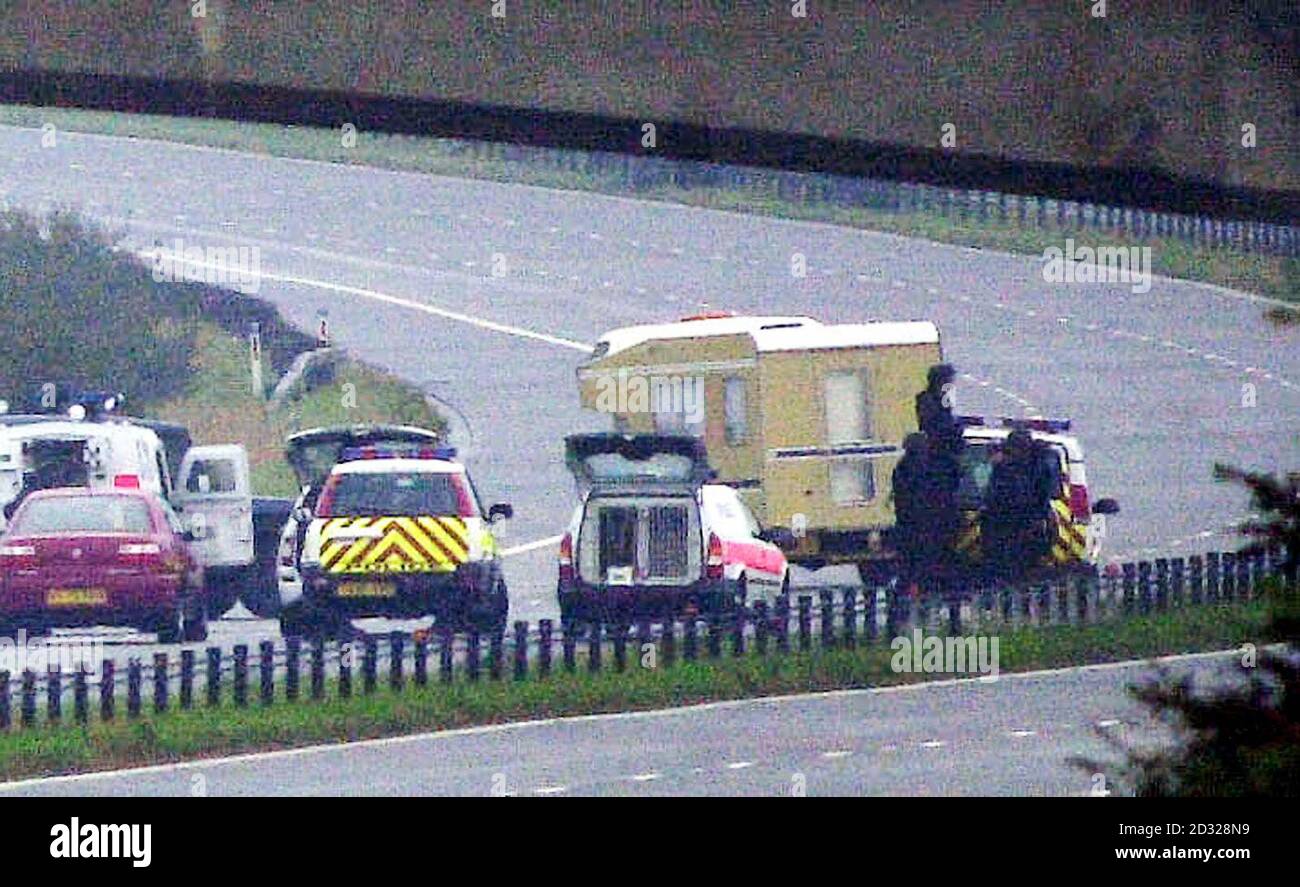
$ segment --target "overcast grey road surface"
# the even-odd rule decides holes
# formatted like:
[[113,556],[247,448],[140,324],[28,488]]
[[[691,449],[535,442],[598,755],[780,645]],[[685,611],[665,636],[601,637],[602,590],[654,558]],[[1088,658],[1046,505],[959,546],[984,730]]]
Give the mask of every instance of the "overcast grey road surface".
[[[1073,756],[1113,762],[1118,755],[1099,734],[1145,746],[1168,737],[1127,695],[1124,687],[1152,676],[1148,665],[1119,665],[1033,675],[1002,675],[994,682],[966,681],[937,685],[736,702],[673,710],[509,725],[77,777],[0,785],[0,795],[334,795],[785,795],[1087,795],[1114,787],[1069,763]],[[1192,672],[1199,686],[1235,679],[1231,658],[1199,656],[1168,663],[1172,673]]]

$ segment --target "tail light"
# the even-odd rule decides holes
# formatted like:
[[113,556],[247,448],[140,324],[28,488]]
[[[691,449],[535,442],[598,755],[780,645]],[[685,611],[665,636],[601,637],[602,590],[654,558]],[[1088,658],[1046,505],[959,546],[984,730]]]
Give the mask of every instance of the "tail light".
[[117,488],[139,489],[141,487],[140,476],[132,474],[121,474],[114,477],[113,485]]
[[1073,517],[1077,521],[1085,523],[1089,521],[1091,513],[1087,487],[1081,484],[1070,484],[1070,491],[1069,506]]
[[558,574],[560,583],[571,583],[574,578],[573,553],[572,535],[566,532],[560,543],[558,559]]
[[723,545],[721,540],[716,533],[711,533],[708,542],[708,551],[706,565],[706,578],[710,580],[721,580],[724,575],[724,560]]

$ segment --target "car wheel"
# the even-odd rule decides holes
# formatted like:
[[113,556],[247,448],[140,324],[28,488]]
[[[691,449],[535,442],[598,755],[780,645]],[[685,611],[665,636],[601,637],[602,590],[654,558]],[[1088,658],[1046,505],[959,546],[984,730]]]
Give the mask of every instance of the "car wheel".
[[498,578],[486,602],[475,609],[470,618],[473,625],[478,628],[481,635],[488,636],[504,633],[506,629],[508,616],[508,592],[504,579]]
[[146,628],[146,632],[151,627],[156,634],[158,643],[163,644],[172,644],[180,642],[183,636],[183,615],[181,605],[177,606],[161,614],[151,626]]
[[192,613],[186,614],[183,626],[183,641],[188,642],[199,642],[206,641],[208,636],[208,609],[203,603],[197,603]]

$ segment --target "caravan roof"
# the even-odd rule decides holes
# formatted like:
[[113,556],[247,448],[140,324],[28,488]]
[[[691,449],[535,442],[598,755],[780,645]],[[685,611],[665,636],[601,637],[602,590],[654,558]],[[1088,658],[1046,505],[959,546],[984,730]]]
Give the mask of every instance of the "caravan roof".
[[929,322],[873,322],[856,324],[823,325],[761,329],[752,333],[758,352],[764,352],[928,344],[939,343],[939,334],[936,326]]
[[753,335],[767,328],[797,329],[804,327],[821,327],[820,321],[804,316],[738,316],[681,321],[663,324],[649,324],[615,329],[602,336],[593,357],[598,358],[614,354],[631,347],[654,340],[747,334]]

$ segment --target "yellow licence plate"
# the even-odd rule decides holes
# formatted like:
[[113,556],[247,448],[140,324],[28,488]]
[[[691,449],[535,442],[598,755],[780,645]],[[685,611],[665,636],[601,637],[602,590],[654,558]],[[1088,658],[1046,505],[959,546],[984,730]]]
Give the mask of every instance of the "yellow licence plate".
[[396,596],[396,588],[393,583],[374,581],[346,581],[339,584],[336,591],[338,597],[371,597],[390,598]]
[[47,592],[46,597],[46,604],[50,606],[76,606],[99,605],[107,604],[108,600],[107,590],[99,588],[82,588],[78,589],[54,589]]

